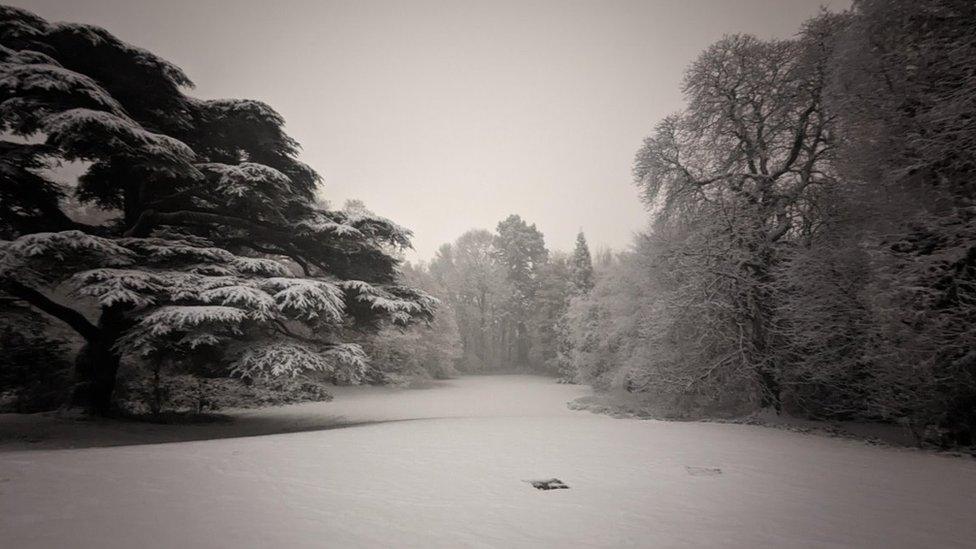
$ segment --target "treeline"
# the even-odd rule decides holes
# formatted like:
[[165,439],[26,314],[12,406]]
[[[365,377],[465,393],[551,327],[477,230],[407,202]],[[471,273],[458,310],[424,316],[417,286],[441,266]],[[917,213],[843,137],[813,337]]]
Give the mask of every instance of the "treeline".
[[653,217],[650,229],[610,266],[597,272],[595,289],[573,301],[566,316],[573,373],[580,382],[644,393],[667,414],[693,416],[735,413],[765,406],[813,418],[880,420],[907,424],[920,440],[962,445],[976,443],[976,93],[976,4],[962,0],[860,0],[846,14],[825,13],[807,22],[793,40],[763,40],[747,35],[728,36],[706,49],[688,68],[684,82],[686,108],[660,122],[635,157],[634,178]]
[[542,232],[516,215],[512,215],[498,224],[494,233],[484,230],[470,230],[453,243],[442,245],[428,268],[439,287],[434,291],[449,307],[456,319],[461,343],[460,369],[467,372],[540,372],[557,373],[560,369],[560,350],[564,329],[562,320],[571,297],[587,291],[594,284],[590,253],[583,234],[579,234],[575,251],[571,256],[547,250]]

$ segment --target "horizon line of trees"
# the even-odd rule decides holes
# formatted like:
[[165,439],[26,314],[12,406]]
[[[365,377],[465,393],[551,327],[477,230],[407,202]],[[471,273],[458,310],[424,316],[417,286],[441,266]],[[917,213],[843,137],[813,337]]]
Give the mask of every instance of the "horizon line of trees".
[[436,284],[435,295],[439,296],[455,317],[460,345],[457,369],[466,372],[530,372],[554,374],[563,370],[560,349],[564,340],[562,319],[572,296],[588,291],[593,285],[593,267],[590,253],[584,234],[579,232],[573,255],[547,249],[543,233],[514,213],[498,223],[494,232],[481,229],[470,230],[451,243],[442,245],[430,262],[422,266]]

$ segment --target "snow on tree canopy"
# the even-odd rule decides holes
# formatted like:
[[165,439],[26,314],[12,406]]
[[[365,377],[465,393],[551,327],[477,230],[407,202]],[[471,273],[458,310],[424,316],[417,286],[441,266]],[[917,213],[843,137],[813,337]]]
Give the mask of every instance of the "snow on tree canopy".
[[[180,69],[149,52],[119,40],[103,29],[87,25],[51,24],[27,11],[0,5],[0,131],[18,135],[43,134],[45,143],[28,146],[0,138],[0,174],[3,178],[0,232],[11,240],[0,242],[0,297],[26,303],[57,318],[85,340],[88,372],[108,372],[85,379],[98,412],[111,409],[112,378],[125,358],[135,356],[153,360],[172,357],[204,358],[189,351],[210,346],[205,357],[221,367],[236,363],[242,372],[293,372],[302,369],[327,369],[347,379],[360,379],[367,364],[362,348],[339,343],[349,328],[372,330],[385,320],[400,323],[431,317],[434,299],[395,285],[400,261],[392,249],[410,247],[410,231],[370,212],[329,211],[316,205],[317,172],[297,159],[299,144],[284,131],[284,119],[270,105],[249,99],[201,100],[186,96],[182,88],[192,85]],[[79,201],[111,211],[109,218],[92,223],[78,221],[62,209],[66,188],[44,176],[47,165],[76,160],[92,162],[74,190]],[[82,300],[68,301],[55,289],[66,282]],[[358,291],[339,286],[350,277],[369,282]],[[98,319],[90,318],[90,303],[98,306]],[[253,343],[245,354],[236,343]]]
[[214,305],[166,305],[142,316],[135,326],[124,334],[114,346],[119,351],[146,357],[153,353],[184,345],[192,349],[201,345],[220,342],[229,337],[236,337],[242,335],[241,324],[249,318],[248,312],[237,307]]
[[274,342],[261,345],[253,345],[244,349],[239,360],[235,363],[232,374],[245,378],[263,378],[285,376],[293,376],[303,371],[323,371],[328,372],[332,370],[332,364],[318,350],[302,344],[289,342]]
[[240,351],[240,357],[235,363],[231,374],[246,378],[263,378],[283,376],[293,376],[308,370],[324,372],[334,372],[341,368],[351,369],[355,371],[362,371],[369,361],[359,345],[349,343],[335,344],[324,349],[301,343],[275,341],[273,342],[260,342],[244,346]]
[[209,163],[197,164],[197,168],[204,172],[214,173],[218,176],[216,190],[223,194],[238,197],[252,196],[259,193],[271,197],[278,193],[290,193],[290,182],[289,178],[276,169],[260,164],[249,162],[244,162],[237,165],[231,165],[216,163]]
[[261,287],[266,290],[274,292],[274,299],[282,312],[299,319],[309,320],[320,318],[331,321],[338,321],[342,318],[345,306],[341,289],[333,284],[319,280],[273,277],[261,281]]
[[22,236],[12,241],[0,241],[0,279],[7,278],[25,282],[30,281],[42,284],[46,281],[56,279],[65,273],[51,270],[55,266],[60,269],[70,269],[73,264],[98,263],[114,266],[122,266],[132,264],[135,255],[131,250],[119,245],[113,240],[87,234],[80,231],[66,231],[55,233],[35,233]]
[[224,249],[213,246],[208,242],[204,243],[199,241],[195,242],[181,239],[147,238],[123,238],[119,240],[120,244],[144,254],[150,258],[157,261],[176,260],[208,261],[224,263],[229,263],[235,260],[237,256]]
[[304,371],[317,371],[329,373],[343,372],[343,377],[353,382],[360,381],[368,365],[368,358],[362,348],[355,344],[333,344],[323,348],[303,343],[274,341],[276,342],[261,342],[245,346],[239,351],[240,357],[235,363],[231,374],[245,378],[265,378],[296,375]]
[[414,235],[411,231],[386,218],[367,211],[358,211],[354,213],[346,212],[335,212],[343,217],[339,221],[352,226],[368,237],[383,241],[402,248],[411,248],[410,238]]
[[291,273],[285,265],[278,261],[267,258],[238,256],[201,239],[192,240],[159,238],[123,238],[118,241],[131,249],[144,254],[153,261],[162,262],[180,261],[187,262],[202,262],[195,266],[205,273],[215,271],[225,274],[235,273],[244,275],[289,276]]
[[[23,55],[13,53],[8,61],[0,62],[0,98],[5,99],[19,95],[36,96],[34,104],[46,109],[50,109],[49,103],[53,94],[58,98],[57,104],[63,108],[64,103],[74,103],[78,107],[91,107],[103,109],[127,119],[123,108],[114,98],[91,78],[67,69],[55,63],[35,64],[23,64]],[[12,114],[10,108],[3,108],[2,112],[6,115]]]
[[439,301],[432,296],[415,290],[411,292],[413,299],[405,299],[392,293],[388,289],[384,289],[359,280],[349,280],[339,283],[340,287],[353,293],[357,301],[368,304],[372,310],[381,310],[391,314],[395,320],[399,321],[407,319],[413,314],[420,313],[434,308]]
[[359,230],[352,226],[344,223],[339,223],[332,221],[325,221],[303,220],[295,225],[303,234],[309,234],[316,235],[330,233],[339,236],[345,236],[360,237],[364,236]]
[[199,296],[200,300],[207,303],[238,307],[247,310],[250,317],[257,320],[270,320],[276,317],[277,311],[277,303],[273,296],[253,286],[238,284],[239,285],[221,286],[202,291]]
[[241,257],[238,256],[233,259],[230,264],[237,272],[244,274],[271,276],[288,276],[291,274],[287,267],[280,262],[272,259],[261,258]]
[[282,116],[266,103],[257,100],[239,99],[216,99],[218,100],[197,101],[198,105],[205,108],[212,113],[249,121],[277,126],[283,126],[285,122]]
[[367,238],[376,243],[387,244],[400,248],[411,248],[410,240],[413,232],[395,223],[384,217],[373,214],[367,211],[360,212],[326,211],[315,211],[312,217],[296,223],[296,228],[304,234],[316,235],[321,234],[332,234],[339,237],[362,238]]
[[63,231],[65,232],[37,233],[25,235],[11,242],[7,248],[8,252],[22,255],[28,257],[51,256],[55,259],[62,260],[69,254],[87,252],[118,258],[120,263],[124,263],[132,256],[132,252],[126,248],[117,244],[114,240],[91,235],[80,231]]
[[79,273],[72,278],[79,294],[96,298],[104,307],[122,303],[138,308],[162,301],[201,301],[206,304],[241,305],[249,309],[252,318],[268,320],[274,316],[275,299],[258,288],[253,276],[288,275],[287,267],[272,259],[240,257],[220,248],[215,248],[200,240],[196,242],[155,238],[144,239],[128,238],[119,240],[137,257],[140,269],[95,269]]
[[171,282],[164,277],[152,272],[133,269],[105,269],[88,270],[72,278],[79,286],[77,294],[96,298],[102,306],[109,307],[120,304],[130,305],[137,308],[143,308],[155,302],[153,296],[164,292]]
[[144,159],[151,162],[141,164],[142,168],[160,172],[168,176],[197,178],[201,175],[191,164],[195,159],[195,154],[186,144],[172,137],[147,131],[136,123],[107,112],[81,108],[75,108],[46,117],[42,122],[43,130],[48,136],[48,142],[66,151],[66,158],[71,160],[80,159],[92,160],[120,155]]
[[144,317],[139,324],[150,335],[157,336],[166,335],[176,331],[184,331],[205,324],[211,324],[233,326],[241,322],[247,318],[247,312],[239,308],[227,306],[180,305],[162,307]]

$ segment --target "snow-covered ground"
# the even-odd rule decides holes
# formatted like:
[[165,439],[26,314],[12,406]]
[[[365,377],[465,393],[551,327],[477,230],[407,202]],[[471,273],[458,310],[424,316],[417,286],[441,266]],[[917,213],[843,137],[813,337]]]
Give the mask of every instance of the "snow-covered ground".
[[[860,442],[744,425],[663,422],[614,418],[566,409],[566,401],[587,394],[585,389],[527,376],[467,377],[419,390],[368,388],[341,391],[334,402],[237,413],[241,426],[259,420],[296,429],[335,426],[342,428],[264,436],[82,449],[26,450],[8,444],[0,455],[0,546],[133,548],[176,547],[818,547],[976,547],[976,461],[911,450],[874,447]],[[567,490],[538,491],[524,480],[559,478],[571,487]]]

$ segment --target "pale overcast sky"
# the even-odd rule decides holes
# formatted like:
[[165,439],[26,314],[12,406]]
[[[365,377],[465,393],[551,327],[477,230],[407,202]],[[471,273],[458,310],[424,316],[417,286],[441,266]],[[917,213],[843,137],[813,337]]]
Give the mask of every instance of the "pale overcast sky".
[[142,46],[181,66],[198,85],[191,94],[204,98],[243,97],[266,101],[286,118],[288,131],[304,146],[303,159],[325,176],[324,197],[339,206],[347,198],[360,198],[373,210],[415,231],[413,259],[429,259],[439,245],[474,227],[493,229],[499,220],[514,212],[539,225],[550,248],[570,250],[577,230],[584,229],[593,247],[625,248],[647,219],[629,175],[633,154],[658,120],[681,107],[680,83],[684,68],[701,50],[727,33],[744,32],[763,37],[789,37],[824,4],[834,11],[848,7],[848,0],[451,1],[14,0],[3,0],[53,20],[98,24],[126,41]]

